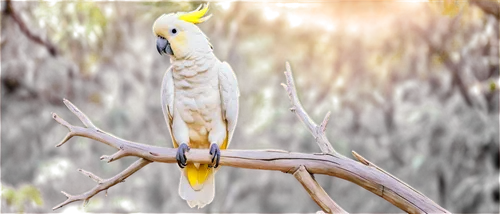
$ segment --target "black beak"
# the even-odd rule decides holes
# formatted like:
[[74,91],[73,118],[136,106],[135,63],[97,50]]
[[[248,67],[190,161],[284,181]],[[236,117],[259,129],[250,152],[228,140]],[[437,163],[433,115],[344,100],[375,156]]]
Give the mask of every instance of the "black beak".
[[157,40],[157,49],[160,55],[162,55],[164,53],[171,55],[174,55],[172,49],[168,40],[162,37],[158,37]]

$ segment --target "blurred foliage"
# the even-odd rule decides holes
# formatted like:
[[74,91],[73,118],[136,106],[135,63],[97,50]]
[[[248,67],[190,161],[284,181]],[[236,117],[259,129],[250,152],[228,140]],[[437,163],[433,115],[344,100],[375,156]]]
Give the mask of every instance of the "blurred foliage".
[[[300,97],[305,108],[316,121],[320,121],[328,110],[332,112],[327,134],[335,149],[347,156],[354,150],[423,193],[452,212],[498,212],[499,168],[499,90],[498,19],[466,1],[433,1],[429,3],[393,2],[342,2],[309,3],[213,2],[210,10],[214,17],[199,26],[209,38],[219,59],[229,62],[237,74],[241,91],[239,120],[231,149],[278,149],[312,153],[319,152],[312,136],[289,110],[289,101],[281,86],[285,61],[291,63]],[[1,141],[2,184],[13,186],[28,183],[37,188],[45,202],[40,206],[25,206],[25,212],[46,212],[65,199],[60,190],[73,194],[85,192],[96,184],[75,170],[82,168],[104,178],[113,176],[133,162],[135,158],[128,158],[109,164],[98,161],[101,155],[114,153],[113,149],[87,139],[75,138],[60,148],[53,148],[68,131],[51,120],[50,113],[55,112],[73,124],[80,123],[62,104],[62,98],[69,99],[90,117],[98,127],[124,139],[162,146],[171,146],[170,139],[160,106],[160,91],[161,77],[170,64],[167,57],[158,55],[150,25],[163,13],[194,10],[201,2],[55,2],[49,1],[9,2],[31,32],[57,47],[59,53],[53,57],[43,45],[34,42],[23,33],[6,11],[6,1],[2,1],[1,34]],[[317,206],[292,176],[283,173],[238,169],[226,167],[217,172],[216,197],[213,203],[201,210],[193,210],[177,195],[179,171],[175,165],[151,164],[109,190],[107,198],[103,194],[95,195],[86,209],[92,212],[307,212],[318,210]],[[349,212],[401,212],[397,208],[369,192],[343,180],[324,176],[315,176],[336,202]],[[75,203],[62,208],[62,212],[74,213],[81,204]],[[7,207],[15,212],[19,210],[2,199],[2,209]]]
[[121,196],[114,196],[116,197],[111,198],[111,210],[116,211],[124,211],[137,213],[135,212],[141,212],[141,204],[137,201],[127,197]]
[[15,208],[19,213],[23,213],[27,204],[33,204],[37,207],[43,205],[43,200],[40,192],[35,186],[31,185],[23,185],[16,189],[8,187],[2,186],[2,200],[6,200],[5,201],[7,205]]
[[43,162],[38,160],[36,162],[37,167],[38,165],[39,172],[38,176],[35,181],[36,184],[39,185],[43,183],[48,179],[62,179],[72,171],[72,166],[71,161],[67,158],[57,158],[52,160]]
[[413,157],[413,162],[412,167],[411,167],[414,171],[419,169],[422,164],[424,163],[425,159],[425,155],[420,154]]

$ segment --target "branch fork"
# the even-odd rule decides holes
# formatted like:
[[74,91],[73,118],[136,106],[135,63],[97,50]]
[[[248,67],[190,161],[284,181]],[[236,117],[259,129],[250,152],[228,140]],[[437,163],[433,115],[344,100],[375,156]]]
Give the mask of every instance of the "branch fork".
[[[450,213],[445,209],[441,207],[425,196],[353,151],[354,157],[360,162],[344,157],[335,151],[326,137],[325,132],[331,113],[327,113],[322,122],[318,125],[311,119],[302,106],[298,98],[290,66],[287,61],[285,73],[287,84],[282,84],[289,96],[292,105],[291,109],[307,127],[316,140],[322,152],[321,154],[314,154],[296,153],[279,150],[222,150],[219,165],[253,169],[280,171],[291,174],[298,180],[322,210],[317,213],[347,213],[330,198],[326,192],[315,180],[313,174],[323,174],[338,177],[354,183],[374,193],[408,213]],[[101,191],[107,192],[109,188],[121,182],[151,162],[176,163],[176,149],[160,147],[128,141],[109,134],[96,127],[87,116],[68,100],[64,99],[64,103],[72,113],[76,115],[85,127],[72,125],[56,114],[52,114],[53,119],[60,124],[68,128],[69,132],[57,146],[61,146],[74,136],[89,138],[115,148],[117,152],[111,155],[103,155],[100,159],[109,163],[127,156],[134,156],[140,158],[120,173],[108,179],[103,179],[90,172],[81,169],[77,170],[94,181],[98,184],[87,192],[77,195],[72,195],[61,191],[68,199],[53,208],[55,210],[75,201],[82,201],[85,206],[91,198]],[[211,157],[206,149],[192,149],[186,155],[188,163],[196,163],[207,164],[211,163]]]

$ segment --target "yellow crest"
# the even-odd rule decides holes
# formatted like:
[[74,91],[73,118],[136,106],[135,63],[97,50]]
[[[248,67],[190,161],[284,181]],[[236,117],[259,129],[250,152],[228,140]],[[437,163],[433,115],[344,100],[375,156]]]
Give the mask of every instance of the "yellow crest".
[[183,12],[178,13],[178,18],[181,20],[195,24],[201,23],[209,19],[212,15],[213,14],[203,17],[207,12],[208,10],[209,4],[207,3],[208,4],[203,4],[199,6],[196,10],[189,12],[185,13]]

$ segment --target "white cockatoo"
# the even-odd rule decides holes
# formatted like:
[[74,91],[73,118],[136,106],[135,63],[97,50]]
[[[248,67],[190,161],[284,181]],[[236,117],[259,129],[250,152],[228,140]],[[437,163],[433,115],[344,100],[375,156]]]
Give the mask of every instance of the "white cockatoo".
[[[174,147],[178,148],[177,161],[182,173],[179,186],[179,195],[188,202],[188,206],[201,208],[213,201],[215,190],[214,175],[220,159],[220,149],[226,149],[230,142],[236,125],[238,114],[238,101],[239,93],[237,79],[230,65],[226,62],[222,62],[214,55],[212,46],[205,35],[195,24],[201,23],[209,19],[211,15],[205,16],[208,10],[208,4],[200,6],[197,10],[190,12],[180,12],[161,15],[154,23],[153,28],[154,34],[157,38],[157,50],[161,55],[166,54],[170,57],[171,66],[166,72],[163,78],[161,97],[162,109],[171,134]],[[190,148],[207,149],[212,157],[212,164],[187,163],[185,154]]]

